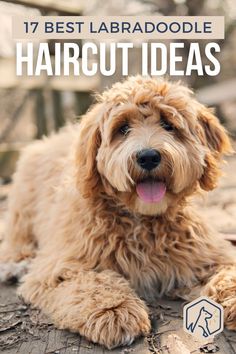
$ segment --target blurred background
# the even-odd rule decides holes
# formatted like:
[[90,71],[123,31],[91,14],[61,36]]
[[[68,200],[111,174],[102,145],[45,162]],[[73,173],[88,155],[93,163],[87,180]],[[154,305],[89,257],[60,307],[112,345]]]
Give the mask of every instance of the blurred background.
[[[68,122],[77,121],[93,101],[93,92],[102,90],[121,78],[119,52],[116,74],[110,77],[97,75],[93,77],[72,77],[47,77],[43,74],[39,77],[15,77],[15,44],[11,34],[11,16],[18,16],[59,15],[63,16],[96,15],[158,15],[201,16],[218,15],[225,16],[225,40],[218,40],[222,50],[217,56],[221,64],[221,73],[215,77],[193,75],[189,77],[171,77],[172,80],[181,80],[194,89],[201,102],[216,109],[216,113],[231,135],[235,148],[236,134],[236,0],[14,0],[0,0],[0,241],[4,234],[5,218],[12,177],[21,149],[32,141],[59,129]],[[12,294],[13,288],[5,288],[1,286],[0,293],[1,306],[0,327],[0,353],[2,348],[5,353],[42,352],[43,348],[50,350],[61,343],[62,348],[47,353],[77,352],[75,337],[67,337],[62,333],[50,332],[46,321],[40,317],[38,312],[28,313],[28,307],[20,305]],[[221,180],[219,187],[195,203],[208,224],[220,232],[224,238],[229,239],[236,247],[236,155],[231,155],[223,168],[224,176]],[[177,319],[172,307],[173,306],[161,306],[161,318],[166,327],[159,334],[171,331],[177,326]],[[236,347],[235,335],[228,337],[224,335],[219,342],[222,348],[201,346],[201,351],[210,352],[228,353]],[[140,43],[136,42],[135,47],[130,53],[129,62],[130,74],[138,74],[140,69],[141,55]],[[159,351],[159,342],[164,343],[159,338],[154,341],[151,336],[151,341],[146,341],[151,347],[151,352],[170,352],[168,345],[162,345]],[[80,353],[100,353],[99,348],[90,346],[85,342],[81,342]],[[181,341],[175,339],[172,344],[178,347],[176,352],[187,352]],[[185,62],[187,57],[190,42],[185,40]],[[140,353],[149,351],[139,343]],[[170,310],[171,322],[163,314]],[[121,353],[135,352],[135,349],[125,349]],[[51,54],[53,58],[53,41],[50,41]],[[202,50],[207,42],[199,41]],[[13,310],[3,309],[13,304]],[[18,315],[23,308],[22,319]],[[78,44],[83,44],[78,39]]]
[[[108,0],[22,0],[8,1],[0,1],[0,138],[0,182],[4,183],[10,180],[20,149],[34,139],[50,134],[50,132],[55,131],[68,122],[74,121],[87,110],[93,99],[93,92],[102,90],[121,78],[119,53],[116,73],[111,78],[98,75],[91,77],[48,77],[41,75],[40,79],[34,78],[15,77],[15,43],[11,35],[11,16],[16,15],[34,16],[41,15],[131,15],[201,15],[224,15],[226,24],[225,31],[225,40],[218,40],[222,51],[217,55],[221,65],[221,72],[218,76],[212,77],[194,75],[180,78],[196,91],[200,101],[210,106],[214,106],[220,119],[226,126],[234,138],[236,133],[236,121],[235,116],[236,106],[236,0]],[[136,42],[134,48],[130,53],[129,61],[130,74],[138,74],[140,69],[141,55],[140,43]],[[189,42],[185,40],[185,57],[187,58]],[[50,41],[51,47],[51,54],[53,57],[53,41]],[[199,45],[205,46],[206,42],[202,40]],[[179,77],[173,77],[174,81]],[[81,45],[82,41],[77,41]]]
[[[43,74],[39,77],[15,77],[15,44],[11,34],[11,16],[44,16],[115,15],[203,16],[216,15],[225,16],[225,40],[216,41],[220,44],[221,50],[217,57],[221,64],[221,73],[213,77],[206,76],[171,77],[172,80],[182,80],[194,90],[201,102],[216,109],[216,113],[231,135],[235,148],[236,134],[236,0],[14,0],[0,0],[0,243],[4,233],[8,199],[12,184],[12,177],[21,149],[35,139],[39,139],[59,129],[67,123],[76,121],[88,108],[93,101],[93,91],[101,91],[110,86],[116,81],[121,79],[121,54],[117,52],[117,69],[115,75],[108,77],[97,75],[90,77],[81,76],[49,77]],[[15,288],[1,286],[0,291],[0,352],[9,353],[44,353],[62,353],[77,352],[77,343],[81,344],[79,353],[101,353],[100,349],[80,340],[60,332],[50,332],[54,328],[37,312],[28,312],[28,307],[21,305],[13,294]],[[209,226],[213,227],[236,246],[236,155],[231,155],[223,168],[224,176],[221,180],[219,187],[194,203]],[[160,318],[165,326],[163,331],[156,332],[159,335],[179,327],[173,305],[160,305]],[[202,351],[207,352],[231,353],[236,346],[235,335],[227,338],[225,334],[219,340],[221,347],[202,347],[190,353]],[[129,62],[130,74],[138,74],[140,70],[141,56],[140,42],[135,42],[135,48],[130,51]],[[173,352],[159,337],[155,339],[151,336],[147,343],[151,352]],[[178,339],[171,344],[177,346],[176,352],[188,352]],[[187,58],[190,41],[185,40],[184,58],[183,67]],[[139,353],[150,352],[139,343]],[[136,349],[126,348],[121,353],[136,352]],[[53,47],[54,43],[51,39],[50,44],[52,59],[54,55]],[[206,41],[202,40],[199,43],[203,52]],[[168,309],[171,317],[163,317]],[[57,346],[58,350],[48,352]],[[78,40],[78,44],[82,46],[82,41]],[[159,351],[159,342],[162,343]]]
[[[15,77],[15,44],[11,34],[11,16],[64,15],[101,15],[160,15],[198,16],[221,15],[225,16],[225,40],[218,40],[222,51],[216,55],[221,64],[221,71],[219,75],[212,77],[207,76],[171,77],[172,80],[181,80],[194,89],[200,101],[208,106],[215,107],[216,113],[230,133],[235,147],[236,131],[236,0],[98,0],[0,0],[0,149],[0,240],[2,230],[4,226],[3,216],[7,208],[7,199],[11,186],[12,175],[21,149],[32,141],[59,129],[68,122],[76,121],[88,108],[93,101],[93,92],[102,90],[121,78],[120,52],[117,52],[117,69],[115,75],[108,77],[98,75],[91,77],[80,76],[58,77],[48,77],[42,74],[39,78],[33,77]],[[224,168],[225,177],[221,179],[219,188],[208,194],[206,199],[199,201],[197,205],[210,224],[236,244],[236,155],[227,158],[227,163]],[[141,54],[140,43],[135,41],[135,48],[130,51],[129,60],[130,74],[137,74],[140,70]],[[190,42],[185,40],[184,59],[183,66],[185,66]],[[206,41],[199,41],[203,53]],[[53,41],[50,41],[51,54],[53,58]],[[78,45],[83,43],[78,39]]]

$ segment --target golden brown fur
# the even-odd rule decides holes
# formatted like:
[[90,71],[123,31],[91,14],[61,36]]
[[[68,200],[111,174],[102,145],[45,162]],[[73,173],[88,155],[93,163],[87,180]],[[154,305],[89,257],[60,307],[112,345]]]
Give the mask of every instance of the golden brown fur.
[[[215,189],[220,172],[220,162],[223,154],[231,151],[230,143],[225,131],[213,113],[195,100],[188,89],[177,83],[136,76],[115,85],[98,98],[98,102],[83,118],[80,124],[64,129],[61,133],[33,144],[25,150],[19,162],[9,204],[9,215],[6,234],[0,249],[0,262],[21,262],[32,257],[32,262],[19,290],[24,299],[48,313],[59,328],[65,328],[78,332],[93,341],[103,344],[109,348],[122,344],[131,343],[134,338],[149,331],[150,327],[147,308],[144,301],[139,296],[148,301],[164,294],[190,299],[203,293],[222,303],[226,310],[225,323],[232,329],[236,329],[236,277],[235,252],[230,244],[211,231],[191,209],[189,198],[197,191]],[[140,180],[151,177],[165,183],[166,193],[161,201],[147,204],[137,196],[136,187]],[[150,172],[142,170],[137,164],[135,156],[138,151],[147,147],[158,150],[162,157],[160,165]],[[129,124],[130,129],[127,135],[122,135],[119,130],[122,125]],[[165,130],[162,123],[163,117],[171,126],[172,131]],[[230,275],[231,281],[229,290],[227,280]]]

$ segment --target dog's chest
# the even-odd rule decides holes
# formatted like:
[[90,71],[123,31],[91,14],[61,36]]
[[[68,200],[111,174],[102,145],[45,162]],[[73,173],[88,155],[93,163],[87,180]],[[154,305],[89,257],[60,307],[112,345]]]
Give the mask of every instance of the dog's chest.
[[194,246],[194,242],[188,227],[184,228],[177,223],[171,223],[167,224],[160,220],[140,220],[139,222],[128,219],[124,219],[122,223],[117,223],[110,229],[105,242],[102,247],[101,253],[98,262],[100,269],[111,269],[123,275],[131,284],[138,294],[147,299],[151,299],[169,293],[172,289],[186,286],[191,287],[195,280],[195,269],[202,261],[201,256],[198,251]]
[[173,287],[174,277],[174,267],[172,262],[168,253],[168,246],[166,243],[166,235],[158,225],[150,222],[138,222],[134,223],[126,221],[117,225],[112,232],[109,233],[106,245],[104,245],[100,260],[100,265],[103,269],[108,268],[113,269],[126,277],[131,283],[138,293],[146,297],[146,293],[155,293],[158,295],[167,289]]

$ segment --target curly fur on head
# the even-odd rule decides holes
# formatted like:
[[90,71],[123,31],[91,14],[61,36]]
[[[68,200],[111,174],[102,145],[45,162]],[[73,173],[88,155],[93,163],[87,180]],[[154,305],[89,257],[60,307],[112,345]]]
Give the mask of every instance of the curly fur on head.
[[[219,164],[222,154],[231,152],[231,146],[226,132],[212,112],[194,99],[190,90],[178,83],[172,83],[162,80],[145,79],[141,77],[132,77],[123,83],[117,83],[109,90],[98,96],[98,102],[82,120],[78,150],[79,179],[84,196],[97,196],[99,191],[103,191],[126,205],[129,210],[143,214],[153,215],[167,212],[169,206],[173,206],[188,195],[192,194],[199,186],[206,191],[215,188],[220,173]],[[167,192],[161,203],[147,205],[141,201],[136,192],[135,187],[137,183],[150,177],[162,181],[166,184]],[[150,173],[141,169],[137,164],[136,156],[139,151],[146,148],[159,150],[163,159],[159,167]],[[126,123],[129,127],[129,132],[122,136],[119,130]],[[173,131],[166,131],[163,126],[163,122],[171,125]]]
[[236,304],[235,291],[226,292],[228,273],[235,288],[236,281],[232,274],[236,273],[235,252],[228,242],[209,230],[208,226],[195,214],[188,204],[188,197],[200,190],[211,190],[216,186],[220,173],[220,164],[223,154],[231,152],[231,145],[225,130],[211,111],[196,101],[190,90],[178,83],[136,76],[115,85],[98,97],[98,101],[78,124],[64,129],[61,133],[27,147],[19,161],[9,202],[9,213],[6,234],[0,248],[0,279],[14,276],[13,271],[26,259],[32,259],[28,274],[24,278],[19,290],[24,299],[48,313],[58,327],[76,331],[93,341],[103,344],[108,348],[131,343],[136,337],[149,331],[150,325],[147,308],[140,296],[148,301],[164,294],[190,299],[204,293],[222,303],[226,310],[225,323],[232,329],[236,329]]

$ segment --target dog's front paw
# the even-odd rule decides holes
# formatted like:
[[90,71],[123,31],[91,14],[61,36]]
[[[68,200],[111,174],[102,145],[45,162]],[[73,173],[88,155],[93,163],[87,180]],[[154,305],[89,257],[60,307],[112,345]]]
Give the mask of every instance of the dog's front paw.
[[89,340],[103,345],[110,349],[118,346],[129,345],[133,342],[136,337],[149,333],[151,327],[147,311],[140,299],[136,301],[134,299],[130,300],[126,300],[121,304],[116,307],[96,310],[86,322],[83,333]]
[[207,284],[201,294],[207,296],[223,306],[224,310],[224,321],[225,327],[231,330],[236,330],[236,269],[235,265],[230,265],[226,266],[222,266],[219,272],[215,274]]

